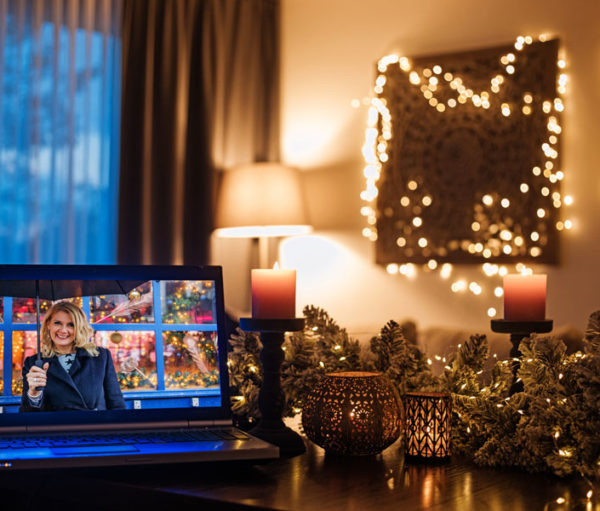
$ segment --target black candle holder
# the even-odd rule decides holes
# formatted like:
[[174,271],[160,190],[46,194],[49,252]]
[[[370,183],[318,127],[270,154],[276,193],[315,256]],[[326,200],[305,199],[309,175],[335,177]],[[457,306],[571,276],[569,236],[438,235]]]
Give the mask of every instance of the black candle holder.
[[552,330],[553,324],[553,320],[521,321],[515,321],[503,319],[493,319],[491,322],[491,330],[498,333],[509,333],[512,346],[510,353],[512,360],[513,381],[509,391],[509,396],[523,391],[523,385],[521,381],[517,381],[518,378],[517,373],[521,363],[518,360],[521,355],[519,348],[521,340],[533,333],[546,333]]
[[302,437],[284,424],[282,419],[283,399],[280,377],[281,365],[284,359],[283,345],[285,332],[298,331],[304,329],[304,318],[282,319],[240,318],[240,326],[242,330],[259,332],[262,344],[260,358],[263,370],[263,381],[259,393],[258,404],[261,414],[261,418],[257,426],[250,431],[252,435],[278,446],[282,456],[293,456],[304,453],[306,449]]

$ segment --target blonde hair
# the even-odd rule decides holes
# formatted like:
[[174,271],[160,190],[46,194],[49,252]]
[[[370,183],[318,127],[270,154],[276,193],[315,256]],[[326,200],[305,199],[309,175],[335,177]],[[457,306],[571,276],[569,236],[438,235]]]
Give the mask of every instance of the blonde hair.
[[46,358],[54,356],[58,354],[50,335],[49,326],[53,316],[58,312],[64,312],[69,315],[74,325],[74,346],[85,349],[91,356],[98,356],[99,352],[97,346],[89,340],[94,332],[81,308],[73,303],[65,301],[61,301],[53,304],[46,314],[41,327],[41,350],[42,356]]

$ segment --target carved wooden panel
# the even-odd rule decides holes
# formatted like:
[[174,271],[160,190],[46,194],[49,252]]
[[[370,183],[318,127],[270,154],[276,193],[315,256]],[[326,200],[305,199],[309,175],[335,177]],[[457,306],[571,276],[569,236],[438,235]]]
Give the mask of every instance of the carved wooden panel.
[[563,175],[559,158],[562,102],[557,96],[557,76],[558,40],[526,44],[518,51],[512,45],[476,51],[404,59],[379,69],[376,89],[383,105],[379,113],[377,147],[380,163],[376,212],[377,224],[376,259],[379,264],[429,261],[465,263],[533,261],[556,264],[558,256],[558,235],[556,227],[561,204],[560,181]]

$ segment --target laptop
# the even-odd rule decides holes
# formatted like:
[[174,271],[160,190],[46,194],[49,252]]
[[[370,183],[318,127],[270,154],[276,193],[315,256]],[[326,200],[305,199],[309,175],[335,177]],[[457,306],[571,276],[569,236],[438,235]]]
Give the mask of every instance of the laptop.
[[[0,369],[0,470],[238,460],[261,460],[279,457],[279,448],[233,427],[228,382],[226,320],[224,310],[222,271],[219,266],[105,266],[71,265],[0,265],[0,343],[2,358]],[[41,358],[46,369],[47,384],[42,389],[42,397],[32,401],[23,389],[28,386],[27,374],[37,358],[38,328],[52,304],[62,301],[72,302],[83,312],[93,331],[91,339],[99,355],[90,355],[90,346],[78,347],[75,361]],[[105,357],[101,387],[92,383],[99,377],[89,364],[98,364]],[[55,312],[46,328],[49,333],[59,314]]]

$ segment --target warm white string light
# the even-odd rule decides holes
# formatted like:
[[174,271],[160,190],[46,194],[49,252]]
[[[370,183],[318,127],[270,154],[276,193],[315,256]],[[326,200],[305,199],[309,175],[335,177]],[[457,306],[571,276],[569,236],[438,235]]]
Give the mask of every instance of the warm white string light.
[[[381,176],[383,166],[389,159],[387,149],[392,136],[392,117],[385,98],[379,97],[384,91],[387,80],[386,72],[390,66],[397,66],[408,75],[408,80],[414,87],[418,87],[427,103],[442,115],[449,109],[454,109],[470,102],[477,108],[490,109],[492,105],[491,98],[498,93],[506,83],[506,77],[514,74],[519,62],[518,53],[533,42],[532,36],[518,36],[514,45],[515,51],[510,51],[499,58],[505,72],[491,77],[488,88],[477,90],[461,77],[447,71],[439,64],[419,70],[413,69],[410,59],[394,54],[383,56],[377,66],[379,73],[375,81],[374,91],[376,95],[369,102],[365,140],[362,151],[365,162],[364,175],[367,184],[360,198],[368,204],[361,208],[361,213],[366,219],[368,226],[363,229],[363,235],[373,241],[377,240],[377,215],[374,203],[378,195],[377,183]],[[489,238],[485,243],[463,240],[457,247],[474,254],[480,254],[487,259],[494,256],[524,254],[537,258],[543,253],[540,244],[544,241],[539,232],[533,231],[527,235],[493,224],[488,227]],[[552,101],[544,101],[540,107],[547,116],[547,136],[540,148],[546,159],[542,169],[538,166],[532,167],[532,174],[537,177],[543,176],[551,185],[564,179],[564,171],[555,168],[554,162],[558,157],[558,138],[563,130],[556,116],[564,111],[564,103],[559,95]],[[521,105],[500,104],[499,114],[507,117],[520,110],[524,115],[531,115],[535,106],[531,92],[524,92]],[[572,196],[563,196],[557,191],[551,193],[549,185],[540,189],[542,196],[552,198],[552,207],[558,209],[573,204]],[[418,233],[423,224],[423,218],[416,213],[411,220],[412,234],[418,237],[418,246],[423,250],[423,254],[430,253],[428,239]],[[453,292],[469,291],[477,297],[483,294],[484,288],[477,282],[468,283],[462,279],[457,279],[450,285]],[[559,57],[557,62],[558,74],[556,88],[558,95],[565,94],[568,81],[565,58]],[[413,263],[401,264],[392,263],[386,266],[388,273],[415,277],[417,269]],[[510,208],[510,199],[489,193],[482,197],[482,208],[491,208],[497,203],[503,208]],[[448,279],[454,267],[449,263],[440,264],[434,259],[429,259],[423,268],[428,271],[439,270],[442,278]],[[486,277],[507,275],[507,267],[484,263],[482,267]],[[556,222],[555,227],[558,231],[573,229],[573,222],[568,219]],[[551,214],[548,208],[540,208],[535,212],[539,219],[547,218]],[[526,183],[519,183],[519,191],[524,194],[532,193],[532,188]],[[403,196],[399,203],[405,208],[414,207],[409,197]],[[417,207],[428,207],[435,198],[427,195]],[[407,245],[406,234],[396,238],[396,244],[401,248]],[[481,222],[475,221],[470,226],[475,233],[482,229]],[[412,179],[406,186],[413,192],[420,185]],[[448,87],[455,92],[449,96],[440,93]],[[487,313],[491,317],[496,314],[495,308],[490,307]],[[492,292],[497,297],[501,296],[497,287]],[[538,39],[543,42],[547,40],[547,36],[541,35]],[[531,242],[535,244],[527,250],[526,245]]]

